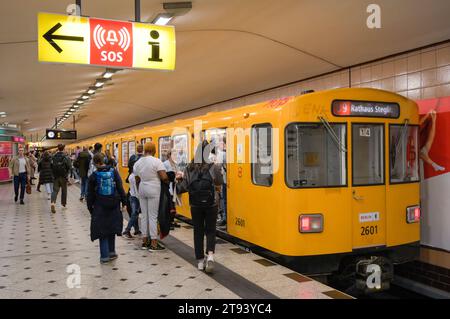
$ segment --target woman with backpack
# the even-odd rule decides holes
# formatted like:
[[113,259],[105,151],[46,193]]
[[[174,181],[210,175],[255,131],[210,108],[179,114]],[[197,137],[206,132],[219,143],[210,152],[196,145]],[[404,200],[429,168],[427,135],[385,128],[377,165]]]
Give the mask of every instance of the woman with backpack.
[[[214,268],[215,237],[219,197],[217,191],[223,183],[223,178],[220,166],[210,162],[209,157],[211,152],[210,145],[207,141],[203,141],[203,143],[198,145],[196,150],[194,159],[186,168],[183,173],[177,173],[177,178],[180,182],[177,185],[177,193],[189,192],[189,200],[194,228],[194,248],[199,270],[204,270],[210,274]],[[206,256],[204,248],[204,240],[205,234],[207,239]]]
[[53,189],[53,185],[54,179],[52,168],[52,159],[49,152],[45,151],[41,159],[38,164],[39,180],[39,184],[44,186],[46,190],[48,196],[48,200],[50,200]]
[[104,264],[119,257],[115,250],[115,237],[121,235],[123,226],[123,219],[120,205],[125,206],[126,200],[126,196],[119,173],[112,166],[103,164],[105,159],[103,153],[97,153],[94,157],[93,161],[97,170],[90,175],[88,182],[87,207],[91,215],[91,241],[99,239],[100,253],[100,263]]

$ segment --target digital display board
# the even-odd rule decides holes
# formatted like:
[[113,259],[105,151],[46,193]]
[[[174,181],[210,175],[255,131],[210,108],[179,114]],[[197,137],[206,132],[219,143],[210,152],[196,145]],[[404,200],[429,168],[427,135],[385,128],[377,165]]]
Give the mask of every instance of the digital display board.
[[390,118],[398,118],[400,115],[400,108],[399,104],[395,103],[377,102],[357,101],[335,100],[332,104],[332,113],[334,116],[347,117],[367,117]]
[[47,129],[46,132],[46,138],[50,140],[64,140],[77,139],[77,131],[75,130],[69,130],[65,131],[63,130]]

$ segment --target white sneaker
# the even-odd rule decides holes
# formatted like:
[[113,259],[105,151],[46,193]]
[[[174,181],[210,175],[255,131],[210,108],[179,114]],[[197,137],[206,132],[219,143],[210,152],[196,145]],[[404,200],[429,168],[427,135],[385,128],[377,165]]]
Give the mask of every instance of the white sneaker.
[[214,270],[214,256],[212,255],[208,255],[206,261],[205,272],[208,273],[212,273]]
[[198,270],[203,271],[205,269],[205,265],[204,260],[200,260],[199,262],[198,260]]

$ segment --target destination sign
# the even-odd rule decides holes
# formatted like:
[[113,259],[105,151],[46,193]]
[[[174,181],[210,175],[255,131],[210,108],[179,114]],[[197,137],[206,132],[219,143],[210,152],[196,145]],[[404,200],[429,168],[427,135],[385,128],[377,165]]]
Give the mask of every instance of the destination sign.
[[353,101],[335,100],[332,104],[332,113],[334,116],[347,117],[345,116],[364,117],[393,118],[398,118],[400,115],[400,108],[399,104],[395,103],[375,102],[357,101]]

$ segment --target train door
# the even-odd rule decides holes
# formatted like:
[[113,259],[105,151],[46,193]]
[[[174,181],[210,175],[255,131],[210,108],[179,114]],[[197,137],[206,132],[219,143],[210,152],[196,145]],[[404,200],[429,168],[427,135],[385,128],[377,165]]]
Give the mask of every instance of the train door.
[[212,146],[212,152],[211,159],[217,164],[221,166],[221,170],[223,175],[224,183],[222,187],[221,191],[219,195],[220,198],[217,224],[218,228],[222,230],[226,230],[227,218],[227,152],[227,132],[226,128],[219,128],[215,129],[209,129],[205,130],[203,136]]
[[352,209],[353,231],[353,249],[369,247],[380,246],[386,245],[386,201],[385,174],[385,133],[384,124],[373,124],[352,123]]

